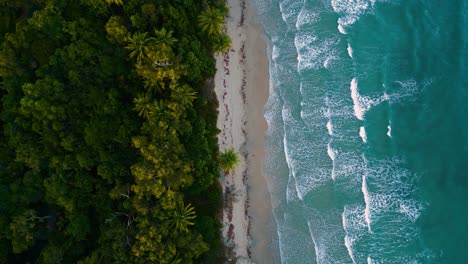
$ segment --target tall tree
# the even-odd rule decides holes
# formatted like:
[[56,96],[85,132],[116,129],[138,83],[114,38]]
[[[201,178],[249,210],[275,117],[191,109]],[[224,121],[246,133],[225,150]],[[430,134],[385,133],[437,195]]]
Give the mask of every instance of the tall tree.
[[155,35],[156,36],[150,39],[154,42],[154,44],[163,46],[164,47],[172,48],[172,47],[177,41],[177,39],[173,36],[173,32],[174,31],[170,30],[169,31],[164,28],[160,29],[162,30],[156,30],[154,31]]
[[130,37],[128,37],[128,41],[129,43],[126,47],[126,49],[130,50],[130,54],[129,54],[131,58],[135,58],[136,56],[137,62],[137,63],[141,63],[141,61],[147,54],[152,41],[148,36],[147,38],[147,32],[142,33],[138,32],[137,32]]
[[222,54],[228,52],[231,46],[232,41],[231,40],[227,34],[223,33],[215,40],[213,47],[213,51],[217,54]]
[[196,217],[195,212],[193,206],[191,206],[191,204],[186,205],[185,207],[183,203],[180,203],[178,207],[171,214],[169,218],[169,220],[170,228],[176,231],[177,232],[188,232],[188,227],[194,225],[193,221]]
[[219,160],[220,166],[224,171],[226,174],[235,169],[239,161],[239,157],[238,156],[234,150],[234,148],[230,148],[226,150],[226,151],[219,155]]
[[134,100],[135,105],[134,110],[138,112],[138,116],[142,117],[146,119],[152,114],[153,105],[152,104],[151,94],[149,93],[145,93],[144,95],[140,95],[136,98]]
[[215,35],[220,34],[222,30],[224,25],[226,22],[224,18],[224,14],[218,9],[210,6],[208,8],[201,13],[198,17],[198,23],[201,29],[209,35]]
[[128,31],[126,27],[122,25],[120,21],[122,20],[122,18],[118,16],[111,16],[105,26],[105,27],[108,37],[109,40],[114,43],[123,44],[126,40],[128,33]]
[[171,95],[174,100],[180,104],[185,107],[191,107],[192,105],[193,100],[195,99],[196,93],[190,86],[186,85],[182,85],[177,87],[173,89],[172,95]]
[[110,4],[123,5],[123,0],[105,0],[106,3]]

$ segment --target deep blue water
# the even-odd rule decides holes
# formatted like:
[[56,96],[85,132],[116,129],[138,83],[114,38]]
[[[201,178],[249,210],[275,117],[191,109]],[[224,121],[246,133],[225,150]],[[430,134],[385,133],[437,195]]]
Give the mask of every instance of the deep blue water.
[[467,237],[468,229],[468,76],[467,68],[468,0],[255,0],[261,23],[265,27],[271,50],[270,67],[271,84],[269,101],[264,112],[268,123],[266,173],[269,182],[278,237],[272,248],[279,247],[279,262],[287,263],[468,263]]

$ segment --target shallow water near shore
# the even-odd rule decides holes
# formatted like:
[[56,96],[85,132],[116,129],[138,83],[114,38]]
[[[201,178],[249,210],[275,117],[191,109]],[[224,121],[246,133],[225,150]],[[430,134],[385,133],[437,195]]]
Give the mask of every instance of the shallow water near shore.
[[269,100],[265,108],[265,117],[268,122],[265,170],[271,196],[278,237],[272,248],[279,245],[278,263],[463,263],[468,260],[468,252],[464,249],[468,218],[465,205],[468,197],[468,179],[464,163],[468,158],[468,128],[466,120],[468,111],[468,82],[466,49],[468,2],[459,0],[445,2],[430,0],[409,1],[387,0],[254,0],[260,19],[265,28],[271,50]]

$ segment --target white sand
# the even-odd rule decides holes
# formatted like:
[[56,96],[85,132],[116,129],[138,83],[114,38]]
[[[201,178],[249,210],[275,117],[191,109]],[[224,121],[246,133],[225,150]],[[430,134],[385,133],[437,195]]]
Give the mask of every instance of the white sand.
[[217,72],[215,78],[215,90],[219,104],[219,113],[217,126],[221,131],[218,137],[221,152],[233,146],[240,157],[240,161],[236,169],[222,179],[223,193],[225,193],[225,206],[223,214],[223,236],[225,244],[232,248],[233,253],[237,259],[237,263],[274,263],[270,247],[273,231],[270,198],[265,179],[262,173],[262,163],[264,155],[264,136],[266,125],[263,114],[263,109],[268,97],[268,87],[269,83],[268,72],[267,49],[263,38],[263,34],[255,22],[255,12],[249,1],[243,0],[228,0],[230,9],[227,26],[227,32],[232,40],[231,50],[223,56],[217,56],[216,60]]

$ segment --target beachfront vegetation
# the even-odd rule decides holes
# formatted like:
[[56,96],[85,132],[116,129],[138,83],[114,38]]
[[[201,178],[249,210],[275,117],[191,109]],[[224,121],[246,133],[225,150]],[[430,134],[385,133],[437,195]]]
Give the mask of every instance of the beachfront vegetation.
[[227,34],[223,33],[219,35],[215,40],[213,48],[215,53],[218,54],[222,54],[228,52],[231,46],[231,40]]
[[239,161],[239,158],[237,154],[234,149],[235,148],[229,148],[219,155],[219,163],[220,167],[224,170],[225,174],[229,173],[235,169]]
[[[213,53],[228,49],[231,40],[222,34],[225,12],[224,2],[220,0],[200,1],[102,0],[20,1],[0,0],[0,227],[0,260],[10,263],[219,263],[222,259],[218,216],[221,194],[217,179],[219,175],[216,118],[216,102],[212,101],[213,91],[205,82],[215,73]],[[212,13],[217,14],[212,20],[203,18]]]
[[212,36],[213,35],[219,35],[223,29],[223,25],[225,24],[225,13],[219,9],[210,6],[205,10],[198,16],[198,21],[199,25],[203,31]]

